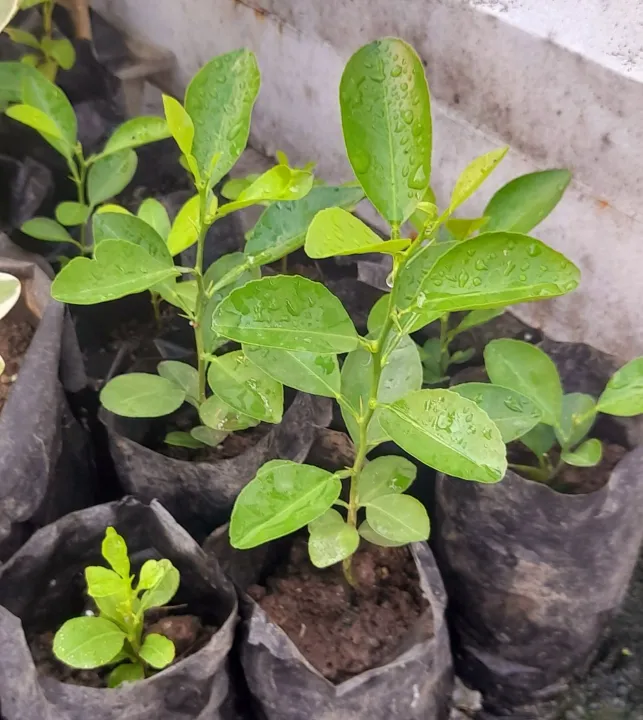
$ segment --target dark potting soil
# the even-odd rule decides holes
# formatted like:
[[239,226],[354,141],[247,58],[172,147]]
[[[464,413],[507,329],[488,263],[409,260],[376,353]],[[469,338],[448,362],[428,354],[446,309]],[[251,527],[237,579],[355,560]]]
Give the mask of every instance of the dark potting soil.
[[[160,617],[160,611],[146,613],[144,636],[150,633],[162,634],[174,642],[176,651],[174,663],[198,651],[209,641],[218,628],[208,625],[204,625],[199,617],[192,615],[173,615]],[[107,687],[107,677],[113,668],[112,666],[89,670],[80,670],[72,668],[57,660],[52,650],[55,631],[48,631],[29,637],[29,646],[39,673],[52,677],[61,682],[97,688]]]
[[35,331],[31,324],[25,321],[15,321],[5,318],[0,323],[0,355],[6,363],[5,371],[0,377],[0,412],[3,407],[17,377],[23,357],[29,347]]
[[305,539],[299,538],[293,543],[288,560],[260,585],[253,585],[248,591],[270,618],[283,629],[310,663],[330,681],[338,683],[364,671],[391,661],[399,654],[401,645],[415,622],[428,606],[420,587],[418,574],[408,548],[384,548],[368,545],[358,550],[353,559],[354,574],[359,586],[357,590],[351,589],[344,579],[340,564],[324,570],[314,568],[309,561]]
[[236,457],[255,445],[269,432],[272,426],[264,423],[258,426],[229,434],[217,447],[208,447],[193,449],[162,444],[154,449],[163,454],[174,459],[193,462],[216,462],[220,460]]

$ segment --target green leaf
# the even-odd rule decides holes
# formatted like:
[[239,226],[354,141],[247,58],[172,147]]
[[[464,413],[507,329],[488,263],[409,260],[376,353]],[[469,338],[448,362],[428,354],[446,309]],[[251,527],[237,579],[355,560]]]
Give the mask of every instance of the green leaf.
[[209,429],[225,434],[255,426],[259,424],[259,420],[237,412],[230,406],[217,396],[212,396],[199,406],[199,414],[202,421]]
[[30,127],[46,137],[50,137],[57,140],[63,141],[63,137],[60,129],[53,119],[44,112],[27,104],[18,104],[7,108],[5,112],[7,116],[21,123]]
[[453,238],[459,241],[468,238],[487,224],[489,218],[483,217],[478,218],[450,218],[446,221],[445,226],[448,231]]
[[199,442],[201,446],[206,445],[212,447],[217,447],[226,438],[229,433],[226,431],[222,431],[211,428],[204,425],[193,427],[190,433],[192,437]]
[[169,360],[160,362],[157,367],[157,371],[160,376],[169,380],[177,387],[181,389],[185,392],[185,399],[193,405],[198,407],[199,390],[199,377],[197,369],[187,363]]
[[90,566],[85,569],[85,577],[87,585],[87,591],[88,595],[94,598],[99,598],[108,597],[120,594],[127,590],[127,585],[119,574],[113,570],[100,566]]
[[568,464],[580,467],[592,467],[596,465],[601,461],[602,455],[602,445],[600,441],[596,439],[589,439],[583,443],[573,451],[566,450],[561,453],[561,459]]
[[101,404],[109,411],[115,414],[126,417],[159,417],[167,415],[178,409],[186,399],[186,393],[173,382],[163,377],[156,375],[144,373],[130,373],[113,378],[107,383],[100,393]]
[[107,680],[108,688],[114,688],[118,687],[124,683],[130,683],[139,681],[145,679],[145,672],[143,666],[137,663],[132,663],[129,662],[119,665],[110,672]]
[[0,272],[0,319],[4,318],[17,302],[21,293],[21,282],[15,277],[8,273]]
[[166,572],[166,567],[160,563],[162,562],[152,559],[145,562],[141,568],[139,576],[139,581],[137,587],[137,591],[152,589],[160,580]]
[[173,257],[187,249],[197,242],[200,230],[200,199],[198,195],[195,195],[186,202],[179,211],[175,219],[169,234],[167,242],[168,247]]
[[21,227],[21,231],[27,235],[42,240],[57,242],[74,242],[73,238],[64,227],[54,220],[46,217],[35,217],[25,222]]
[[[484,411],[471,401],[451,391],[438,389],[427,389],[413,392],[382,410],[380,422],[383,428],[397,444],[417,459],[440,472],[464,479],[487,483],[496,482],[502,479],[506,470],[506,451],[500,432]],[[370,523],[374,530],[380,531]]]
[[[196,280],[183,280],[177,281],[175,277],[153,287],[152,290],[159,293],[165,301],[181,309],[188,315],[192,315],[196,312],[197,286]],[[204,350],[208,351],[210,347],[206,346]]]
[[629,362],[617,371],[610,379],[598,402],[598,410],[603,413],[620,416],[629,417],[643,413],[643,356]]
[[280,423],[283,413],[283,386],[254,364],[239,350],[212,359],[208,371],[208,381],[213,393],[239,413],[270,423]]
[[366,505],[372,500],[380,496],[406,492],[417,476],[417,468],[413,463],[402,457],[396,456],[383,456],[375,459],[367,464],[358,476],[358,500],[360,505]]
[[374,531],[366,520],[361,523],[361,524],[358,530],[359,534],[363,539],[372,544],[383,547],[398,547],[408,543],[390,540],[380,535]]
[[164,242],[167,242],[171,227],[171,223],[167,211],[161,202],[153,198],[148,198],[142,202],[137,212],[137,216],[153,228],[158,234]]
[[320,355],[315,353],[290,351],[243,345],[243,351],[250,361],[274,379],[287,386],[311,394],[334,398],[340,393],[340,373],[337,357],[333,355]]
[[22,91],[22,102],[40,111],[50,118],[58,130],[54,133],[46,133],[52,137],[62,139],[68,153],[75,147],[77,140],[77,122],[73,107],[63,92],[53,83],[48,80],[39,72],[26,74],[23,78]]
[[434,311],[451,311],[506,306],[511,304],[554,297],[566,294],[577,287],[580,277],[580,272],[577,267],[563,256],[540,241],[525,235],[501,232],[483,234],[458,244],[437,261],[423,280],[420,292],[416,299],[416,304],[425,303]]
[[508,443],[524,435],[537,425],[542,420],[542,412],[529,398],[514,390],[487,383],[472,382],[454,386],[450,389],[465,398],[472,400],[482,409],[497,426],[504,442]]
[[528,233],[546,217],[550,214],[560,200],[571,179],[570,171],[556,169],[527,174],[514,179],[497,191],[489,202],[483,214],[488,218],[487,231],[495,231],[502,230],[521,233]]
[[530,399],[542,411],[542,422],[555,427],[561,415],[563,392],[558,372],[554,363],[544,352],[535,346],[522,341],[510,339],[493,340],[485,347],[484,354],[486,371],[492,383],[514,390]]
[[425,507],[416,499],[407,495],[393,494],[391,495],[381,495],[372,499],[366,506],[366,518],[370,528],[380,536],[398,543],[408,543],[428,540],[430,532],[430,521]]
[[[9,26],[4,28],[4,31],[13,42],[24,45],[33,49],[40,50],[40,42],[36,36],[31,33],[21,29]],[[4,0],[0,6],[0,19],[4,19],[5,15],[5,8],[11,4],[15,5],[17,3]]]
[[397,298],[396,305],[400,310],[425,305],[423,299],[417,300],[423,283],[439,260],[448,252],[457,247],[458,243],[454,242],[440,242],[424,246],[417,253],[413,255],[400,273],[397,282]]
[[136,171],[138,160],[136,153],[129,148],[109,155],[96,161],[89,169],[87,181],[88,200],[91,206],[95,206],[117,195],[125,189],[132,179]]
[[310,258],[324,258],[336,256],[368,253],[372,252],[394,254],[405,250],[410,244],[411,240],[392,240],[385,242],[360,220],[342,208],[329,208],[319,212],[313,220],[308,230],[305,243],[305,250]]
[[115,572],[123,578],[128,579],[130,572],[130,564],[126,542],[116,531],[113,527],[107,527],[101,550],[103,556]]
[[505,308],[502,307],[498,308],[491,308],[478,310],[474,310],[466,314],[462,320],[452,332],[453,337],[473,328],[484,324],[504,314]]
[[87,616],[74,618],[65,622],[55,635],[53,643],[53,652],[57,659],[72,667],[79,669],[91,669],[108,664],[122,649],[126,635],[112,622],[104,618]]
[[163,559],[158,562],[162,571],[154,585],[141,596],[139,613],[154,607],[161,607],[166,604],[173,598],[177,591],[180,583],[180,573],[168,559]]
[[308,227],[317,213],[326,208],[332,207],[353,208],[363,197],[362,188],[340,186],[336,187],[313,187],[304,198],[291,202],[278,202],[271,205],[264,211],[255,226],[248,234],[244,252],[248,258],[252,258],[254,265],[271,263],[293,252],[304,245]]
[[346,66],[340,83],[340,103],[344,138],[348,156],[354,172],[369,199],[383,217],[392,223],[398,224],[407,220],[429,187],[431,164],[431,145],[432,135],[429,93],[421,61],[410,45],[396,38],[385,38],[364,46],[353,55]]
[[367,329],[370,334],[375,335],[379,333],[386,320],[390,297],[387,293],[377,300],[370,310],[367,320]]
[[143,220],[130,214],[104,212],[95,214],[92,221],[94,246],[98,246],[106,240],[112,240],[127,241],[144,249],[157,261],[164,266],[170,268],[174,267],[173,261],[165,243],[159,234],[147,223]]
[[164,439],[164,443],[171,446],[184,447],[190,449],[197,449],[202,448],[204,444],[190,433],[181,431],[174,431],[167,433]]
[[115,213],[127,215],[134,215],[124,207],[115,203],[107,203],[100,206],[95,210],[95,214]]
[[62,68],[65,70],[71,69],[75,63],[76,57],[76,53],[73,44],[66,38],[52,38],[45,36],[42,40],[42,50]]
[[465,350],[457,350],[450,356],[449,360],[449,364],[464,364],[470,361],[476,354],[476,349],[472,347]]
[[175,647],[173,642],[165,636],[154,633],[150,633],[145,638],[142,646],[139,651],[140,658],[153,668],[158,669],[162,669],[168,666],[174,660],[175,654]]
[[9,103],[19,103],[23,102],[22,95],[23,82],[25,77],[39,73],[34,68],[26,65],[21,62],[2,62],[0,65],[0,101],[5,105]]
[[559,423],[554,429],[558,441],[563,449],[574,447],[584,439],[591,429],[595,421],[597,412],[596,401],[592,396],[581,393],[571,393],[563,396],[562,403],[562,410]]
[[180,273],[173,267],[166,267],[153,257],[143,248],[123,240],[104,240],[95,248],[94,259],[82,257],[72,259],[58,274],[54,280],[51,289],[52,297],[61,302],[84,305],[93,304],[115,299],[146,290]]
[[429,338],[420,349],[420,355],[423,368],[423,379],[425,384],[430,385],[436,385],[449,378],[443,373],[442,346],[439,338]]
[[556,440],[553,427],[541,423],[525,434],[519,440],[538,457],[542,457],[551,450]]
[[[255,56],[252,52],[242,49],[218,56],[209,62],[193,77],[186,91],[185,107],[193,122],[195,130],[192,153],[196,159],[201,176],[212,187],[232,168],[246,146],[248,138],[252,109],[259,90],[260,75]],[[218,155],[218,161],[213,169],[213,159]]]
[[243,343],[288,350],[330,354],[347,352],[356,348],[358,339],[353,323],[339,300],[324,285],[299,276],[275,276],[249,282],[245,286],[236,289],[219,304],[212,318],[212,328],[214,332],[224,337]]
[[458,179],[453,191],[449,207],[449,213],[451,213],[472,195],[473,195],[504,157],[508,151],[509,147],[503,147],[489,152],[484,155],[477,158],[467,166]]
[[56,208],[55,212],[58,222],[66,226],[73,226],[82,225],[86,223],[89,217],[90,209],[87,205],[76,202],[61,202]]
[[232,201],[237,199],[242,192],[247,188],[259,177],[259,173],[251,173],[244,177],[234,178],[227,181],[223,186],[220,193],[222,197]]
[[338,498],[341,490],[341,481],[334,475],[317,467],[281,460],[273,460],[262,466],[255,477],[243,488],[236,501],[232,513],[229,532],[231,545],[238,549],[248,549],[289,534],[307,525],[327,511]]
[[163,94],[162,98],[167,125],[171,134],[184,156],[191,157],[195,131],[193,121],[181,103],[173,97]]
[[168,138],[170,133],[167,123],[163,118],[156,116],[140,116],[128,120],[117,127],[107,142],[100,156],[102,157]]
[[359,545],[359,534],[355,528],[348,525],[337,511],[330,509],[323,515],[308,525],[310,534],[308,546],[311,561],[316,567],[323,568],[328,567],[353,555]]
[[[378,402],[383,404],[393,402],[403,397],[409,392],[422,388],[422,367],[417,345],[406,335],[391,354],[383,368],[378,388]],[[374,370],[373,363],[373,355],[365,349],[360,348],[348,354],[345,360],[341,372],[341,394],[357,412],[365,412],[370,394],[371,381]],[[367,437],[368,445],[372,447],[388,439],[379,422],[381,410],[377,408],[368,426]],[[359,435],[357,422],[351,413],[342,407],[342,415],[353,440],[357,443]]]

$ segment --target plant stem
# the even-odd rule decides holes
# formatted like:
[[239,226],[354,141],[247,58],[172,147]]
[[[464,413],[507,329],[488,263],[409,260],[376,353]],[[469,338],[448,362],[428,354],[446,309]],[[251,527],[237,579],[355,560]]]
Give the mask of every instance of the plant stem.
[[52,34],[53,24],[52,19],[54,7],[55,3],[54,0],[45,0],[43,7],[43,26],[44,36],[51,38]]
[[161,296],[155,290],[150,290],[151,300],[155,321],[157,329],[161,327],[161,319],[160,306]]
[[[85,189],[88,167],[83,156],[82,151],[77,151],[77,166],[70,163],[70,167],[72,170],[72,176],[77,187],[77,195],[78,203],[82,205],[86,205],[86,198]],[[81,224],[80,229],[80,243],[81,251],[83,255],[89,254],[86,242],[86,235],[88,219],[86,222]]]
[[443,377],[448,369],[450,356],[449,355],[449,325],[450,313],[446,312],[440,318],[440,372]]
[[206,290],[203,280],[203,263],[205,243],[208,227],[206,220],[208,207],[209,193],[207,187],[199,188],[199,235],[197,241],[196,263],[194,269],[197,286],[197,294],[195,316],[193,323],[197,356],[197,366],[199,382],[199,402],[203,403],[206,399],[206,374],[208,363],[205,353],[202,322],[207,299]]

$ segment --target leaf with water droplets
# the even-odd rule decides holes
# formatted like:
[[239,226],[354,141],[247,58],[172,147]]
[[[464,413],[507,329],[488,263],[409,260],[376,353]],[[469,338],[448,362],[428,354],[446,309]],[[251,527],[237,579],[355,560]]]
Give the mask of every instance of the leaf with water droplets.
[[236,501],[232,513],[229,532],[231,545],[238,549],[248,549],[289,534],[307,525],[325,513],[338,499],[341,489],[341,480],[328,472],[316,467],[283,460],[274,460],[265,464],[251,481],[243,488]]
[[510,181],[494,194],[483,213],[488,219],[486,232],[502,230],[523,233],[529,232],[552,212],[561,199],[571,179],[571,173],[566,170],[555,169],[526,174]]
[[477,158],[469,164],[461,174],[457,181],[452,194],[449,209],[450,213],[467,200],[482,184],[504,157],[509,149],[508,147],[503,147],[489,152],[484,155]]
[[349,352],[357,347],[358,337],[353,323],[339,300],[324,285],[299,276],[275,276],[252,281],[234,290],[217,307],[212,317],[212,330],[223,337],[243,343],[280,349],[328,354]]
[[157,367],[157,371],[159,375],[171,381],[178,387],[185,391],[186,395],[186,400],[196,407],[198,407],[199,390],[199,377],[197,369],[187,363],[170,360],[159,362]]
[[591,467],[595,466],[601,461],[602,455],[602,443],[597,439],[589,439],[573,451],[563,451],[561,454],[561,459],[568,464],[580,467]]
[[209,428],[215,431],[226,433],[234,432],[258,425],[260,421],[249,416],[239,413],[218,397],[215,395],[210,397],[203,403],[199,406],[199,415],[202,422]]
[[126,417],[145,417],[149,418],[165,416],[177,410],[182,404],[187,396],[185,390],[166,378],[158,375],[143,373],[128,373],[114,378],[107,383],[100,393],[101,404],[110,412]]
[[359,534],[355,528],[348,525],[337,511],[332,508],[308,525],[310,535],[308,545],[311,562],[317,567],[323,568],[328,567],[349,557],[357,550],[359,543]]
[[424,196],[430,183],[432,130],[429,93],[422,63],[412,47],[400,39],[386,38],[365,45],[351,57],[343,73],[340,86],[340,103],[344,138],[350,163],[367,196],[382,216],[390,222],[398,224],[408,219]]
[[473,402],[449,390],[427,389],[410,393],[396,402],[382,409],[380,423],[384,429],[397,444],[417,459],[441,472],[464,479],[487,483],[498,482],[504,475],[507,467],[505,446],[499,430],[486,413]]
[[439,259],[422,281],[421,292],[427,306],[437,312],[506,306],[511,304],[561,296],[575,289],[580,281],[580,270],[566,258],[540,241],[525,235],[502,232],[486,233],[458,244]]
[[[260,75],[255,56],[251,51],[241,49],[218,56],[202,67],[192,79],[186,91],[185,107],[194,125],[194,137],[192,145],[192,154],[196,159],[201,178],[209,181],[209,187],[213,186],[232,168],[245,148],[248,139],[252,109],[258,93],[260,84]],[[218,159],[213,168],[213,160],[218,155]]]
[[263,347],[244,345],[243,350],[250,361],[255,364],[271,377],[289,387],[311,394],[334,398],[340,393],[340,373],[337,357],[333,355],[323,355],[307,352],[297,352]]
[[236,411],[262,421],[278,424],[282,419],[284,398],[283,386],[255,365],[239,350],[212,359],[208,371],[208,382],[214,394]]
[[106,240],[112,240],[127,241],[144,249],[161,264],[169,268],[174,268],[172,258],[165,243],[160,235],[150,225],[140,218],[129,214],[117,213],[98,213],[93,216],[92,223],[94,246],[98,247]]
[[90,669],[106,665],[115,658],[122,648],[127,635],[115,624],[106,618],[92,616],[71,618],[63,624],[54,637],[53,646],[53,653],[58,659],[71,667],[81,669]]
[[139,116],[126,121],[113,132],[100,155],[101,157],[127,149],[131,149],[170,137],[170,132],[166,122],[163,118],[156,116]]
[[395,456],[381,456],[368,463],[359,474],[358,481],[358,500],[360,505],[365,505],[379,496],[406,492],[417,476],[417,468],[413,463],[403,457]]
[[416,499],[407,495],[393,494],[376,496],[366,504],[366,519],[370,528],[379,535],[390,541],[403,544],[428,540],[430,532],[430,521],[425,507]]
[[629,362],[617,371],[609,381],[598,402],[598,411],[605,413],[625,417],[629,417],[643,413],[643,356]]
[[558,425],[555,429],[556,436],[563,449],[574,447],[584,439],[591,429],[595,421],[597,412],[596,401],[592,396],[581,393],[570,393],[563,396],[561,417]]
[[487,383],[472,382],[454,386],[451,390],[471,400],[484,410],[500,431],[503,441],[508,443],[522,436],[534,427],[541,421],[542,415],[541,411],[529,398],[514,390]]
[[324,258],[345,255],[372,253],[394,254],[403,251],[410,245],[411,241],[407,239],[384,241],[369,228],[366,224],[350,213],[340,208],[329,208],[318,213],[313,220],[306,235],[305,250],[310,258]]
[[[22,77],[22,101],[25,105],[35,108],[51,120],[56,128],[55,132],[42,132],[43,137],[63,155],[70,156],[77,141],[77,119],[73,108],[63,91],[39,72],[29,72]],[[6,113],[10,114],[11,108]]]
[[439,242],[424,246],[411,257],[399,275],[397,282],[396,299],[396,305],[401,311],[418,305],[417,299],[422,287],[424,279],[428,276],[435,265],[443,256],[459,245],[454,241],[449,242]]

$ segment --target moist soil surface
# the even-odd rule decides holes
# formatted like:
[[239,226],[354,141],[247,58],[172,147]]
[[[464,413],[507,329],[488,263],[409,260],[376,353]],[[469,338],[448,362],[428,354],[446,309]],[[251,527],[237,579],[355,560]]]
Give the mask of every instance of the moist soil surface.
[[25,321],[17,322],[5,318],[0,323],[0,356],[4,359],[6,366],[4,373],[0,376],[0,410],[1,412],[15,381],[24,355],[29,347],[35,331],[33,327]]
[[340,563],[325,570],[317,569],[310,563],[304,538],[298,538],[293,544],[288,560],[260,585],[251,586],[248,592],[274,622],[283,629],[310,663],[330,681],[338,683],[367,670],[391,661],[399,654],[401,645],[420,616],[429,606],[421,591],[417,570],[408,548],[384,548],[368,545],[358,550],[353,559],[353,570],[358,587],[355,591],[345,582]]
[[[192,615],[173,615],[161,617],[159,612],[149,611],[146,615],[144,636],[151,632],[164,635],[174,642],[176,651],[175,663],[201,649],[209,640],[216,631],[216,628],[203,624],[198,616]],[[97,688],[107,688],[107,677],[114,666],[110,666],[89,670],[76,670],[55,659],[52,648],[55,632],[48,631],[29,638],[29,645],[36,666],[40,674],[49,676],[66,683]]]

